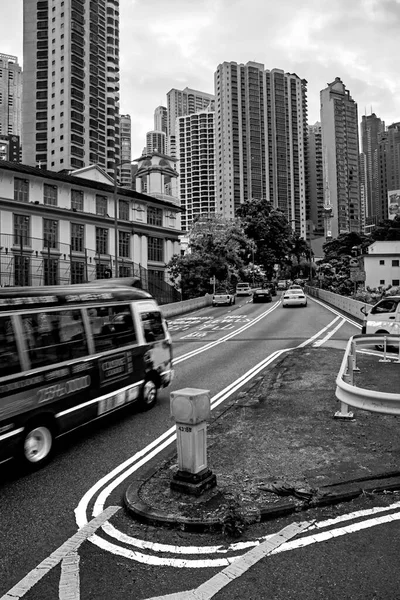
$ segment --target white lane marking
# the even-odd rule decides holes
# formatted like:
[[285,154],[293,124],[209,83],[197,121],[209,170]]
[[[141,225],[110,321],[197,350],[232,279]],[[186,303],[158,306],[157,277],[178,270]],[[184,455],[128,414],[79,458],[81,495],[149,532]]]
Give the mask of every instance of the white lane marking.
[[[202,584],[198,588],[186,592],[187,596],[177,595],[182,598],[186,597],[189,600],[209,600],[215,596],[218,592],[236,579],[241,576],[255,564],[294,537],[308,528],[310,524],[306,522],[299,524],[295,523],[288,526],[283,529],[259,546],[249,551],[232,565],[230,565],[210,579]],[[147,600],[172,600],[177,597],[175,593],[173,595],[154,597]]]
[[[183,555],[227,554],[251,548],[270,538],[272,534],[268,534],[259,538],[245,542],[238,542],[230,544],[226,546],[219,545],[213,546],[177,546],[173,545],[156,543],[145,540],[133,538],[115,529],[111,523],[107,521],[102,528],[104,532],[124,544],[134,546],[142,550],[149,550],[156,552]],[[322,529],[350,521],[354,521],[361,518],[368,517],[400,508],[400,502],[396,502],[386,507],[374,507],[370,509],[364,509],[341,515],[337,517],[314,523],[309,529]]]
[[328,332],[324,338],[320,339],[313,343],[313,347],[318,347],[325,343],[328,339],[330,339],[343,325],[347,321],[343,318],[336,327]]
[[80,558],[77,551],[70,553],[62,560],[61,567],[61,575],[59,583],[59,600],[80,600],[80,581],[79,566]]
[[249,328],[256,324],[279,306],[278,302],[253,320],[246,324],[241,326],[234,331],[224,336],[217,340],[210,342],[206,344],[200,348],[197,348],[189,352],[174,359],[174,364],[178,364],[184,360],[186,360],[220,344],[238,335]]
[[336,318],[331,321],[328,325],[323,328],[318,332],[297,346],[297,348],[301,348],[304,347],[312,342],[321,336],[321,334],[330,329],[330,327],[339,319],[338,315]]
[[77,551],[81,544],[92,535],[100,526],[117,512],[122,507],[116,506],[110,506],[98,516],[87,523],[70,538],[29,573],[17,584],[4,595],[2,596],[0,600],[15,600],[21,598],[55,566],[63,560],[68,555]]
[[314,297],[310,296],[310,299],[328,310],[334,314],[338,315],[338,316],[346,319],[346,321],[354,326],[360,330],[362,326],[358,323],[349,317],[346,316],[336,310],[332,307],[322,302],[318,299]]

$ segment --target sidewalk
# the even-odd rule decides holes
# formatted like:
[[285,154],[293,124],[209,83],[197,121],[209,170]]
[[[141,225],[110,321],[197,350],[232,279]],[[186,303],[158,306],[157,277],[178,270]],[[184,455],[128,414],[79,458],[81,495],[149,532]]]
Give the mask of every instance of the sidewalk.
[[[125,493],[125,503],[128,511],[135,519],[154,524],[174,526],[193,531],[220,530],[238,536],[248,524],[276,517],[312,507],[335,503],[356,497],[365,491],[378,491],[400,489],[400,433],[398,417],[354,410],[354,421],[339,421],[333,417],[340,405],[335,395],[336,379],[344,353],[343,349],[306,347],[283,355],[245,390],[229,402],[223,403],[220,413],[214,414],[208,428],[207,444],[208,465],[217,478],[217,486],[197,498],[170,490],[169,482],[176,467],[176,443],[169,456],[140,480],[131,481]],[[382,355],[364,356],[355,383],[359,387],[394,393],[400,392],[400,364],[378,362]]]

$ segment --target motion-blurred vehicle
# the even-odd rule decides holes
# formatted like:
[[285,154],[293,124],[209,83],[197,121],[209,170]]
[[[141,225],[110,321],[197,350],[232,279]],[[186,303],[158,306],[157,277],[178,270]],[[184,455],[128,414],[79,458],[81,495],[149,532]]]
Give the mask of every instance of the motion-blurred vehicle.
[[275,296],[277,293],[276,287],[274,283],[270,282],[266,282],[268,283],[265,283],[265,287],[267,287],[270,291],[272,296]]
[[220,289],[216,291],[216,292],[213,296],[212,302],[212,306],[223,305],[231,305],[235,304],[235,294],[228,290]]
[[253,303],[267,302],[271,302],[272,301],[272,297],[270,289],[266,287],[261,287],[263,288],[257,288],[253,293]]
[[293,306],[307,306],[307,299],[302,289],[289,289],[285,291],[282,297],[282,304],[283,308]]
[[251,296],[252,292],[250,285],[248,282],[241,282],[243,283],[238,283],[236,286],[236,295],[239,296],[245,295],[247,296]]
[[[378,302],[368,311],[363,306],[360,311],[365,314],[361,334],[393,334],[400,335],[400,295],[395,296],[389,296],[384,298]],[[382,343],[375,346],[379,350],[383,349]]]

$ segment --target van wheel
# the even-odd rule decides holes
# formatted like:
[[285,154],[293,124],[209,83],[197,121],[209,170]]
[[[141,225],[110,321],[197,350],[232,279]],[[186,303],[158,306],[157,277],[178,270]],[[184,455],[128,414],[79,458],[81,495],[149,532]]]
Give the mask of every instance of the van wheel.
[[144,384],[142,388],[141,393],[140,405],[142,410],[146,411],[152,408],[156,404],[157,400],[158,389],[156,385],[153,380],[149,379]]
[[54,444],[53,433],[51,428],[48,423],[42,422],[36,422],[28,425],[26,428],[21,447],[21,456],[23,463],[31,468],[38,468],[48,461],[52,453]]

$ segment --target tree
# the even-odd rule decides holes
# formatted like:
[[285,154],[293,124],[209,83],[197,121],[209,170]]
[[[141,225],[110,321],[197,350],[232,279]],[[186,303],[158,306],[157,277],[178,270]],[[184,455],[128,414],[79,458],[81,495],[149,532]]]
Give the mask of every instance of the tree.
[[282,266],[286,263],[291,249],[292,230],[283,212],[279,209],[275,209],[271,204],[264,199],[251,199],[241,204],[236,213],[242,220],[245,232],[249,237],[253,239],[256,245],[255,258],[255,262],[259,262],[263,266],[268,278],[272,278],[274,273],[274,265],[278,264]]
[[183,298],[186,299],[199,296],[211,291],[210,278],[215,277],[217,281],[226,285],[235,286],[238,279],[242,278],[245,262],[246,252],[251,246],[251,242],[244,233],[243,227],[239,219],[228,220],[219,215],[215,215],[208,217],[199,217],[195,222],[189,234],[189,240],[188,253],[183,256],[174,256],[168,265],[171,279],[175,286],[181,288]]
[[400,216],[396,214],[396,216],[393,220],[387,219],[380,222],[371,232],[370,237],[371,243],[375,241],[400,241]]

